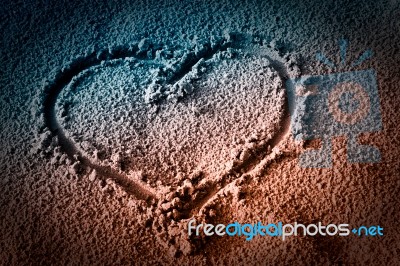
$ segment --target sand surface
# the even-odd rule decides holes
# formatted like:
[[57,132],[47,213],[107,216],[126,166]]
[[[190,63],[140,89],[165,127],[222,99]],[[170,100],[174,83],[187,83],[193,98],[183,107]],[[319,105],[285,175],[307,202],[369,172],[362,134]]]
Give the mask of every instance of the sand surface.
[[[400,138],[399,133],[400,73],[400,1],[336,1],[321,3],[317,1],[196,1],[80,1],[49,3],[42,1],[3,2],[1,9],[0,100],[0,188],[0,264],[9,265],[29,264],[138,265],[158,264],[305,265],[315,264],[398,265],[400,258],[399,224],[400,214]],[[373,145],[379,149],[382,158],[376,163],[352,163],[348,161],[347,137],[341,135],[332,137],[332,166],[323,168],[302,168],[298,160],[304,150],[321,147],[321,140],[296,141],[290,123],[287,81],[306,75],[324,75],[372,68],[376,74],[382,129],[375,132],[365,132],[358,136],[359,143]],[[348,223],[355,226],[379,224],[385,228],[384,237],[291,237],[284,241],[280,238],[258,237],[248,242],[242,237],[188,237],[187,224],[192,217],[199,223],[253,223],[257,221],[295,223]],[[348,41],[346,61],[342,66],[339,46],[341,38]],[[315,58],[320,51],[338,67],[333,69]],[[370,48],[374,55],[355,66],[350,65]]]

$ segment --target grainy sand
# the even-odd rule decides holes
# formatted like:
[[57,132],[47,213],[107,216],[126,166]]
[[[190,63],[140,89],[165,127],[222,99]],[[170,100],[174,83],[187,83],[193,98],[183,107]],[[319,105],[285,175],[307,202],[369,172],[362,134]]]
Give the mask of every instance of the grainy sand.
[[[304,264],[397,265],[400,260],[399,221],[400,165],[399,120],[400,4],[397,0],[377,2],[367,1],[306,2],[240,1],[121,1],[110,2],[85,1],[52,4],[38,1],[6,2],[0,9],[1,47],[0,94],[0,164],[2,172],[0,202],[0,263],[5,265],[32,264],[184,264],[281,265]],[[301,168],[297,160],[304,150],[320,147],[319,140],[295,141],[290,128],[290,119],[285,85],[288,79],[306,75],[320,75],[365,69],[375,69],[383,127],[381,131],[361,134],[359,143],[377,146],[383,159],[378,163],[351,163],[347,161],[346,136],[332,137],[333,166],[321,169]],[[268,222],[301,223],[347,223],[353,225],[382,225],[386,234],[382,237],[291,237],[282,242],[282,238],[258,237],[248,242],[242,237],[188,237],[187,223],[190,218],[213,224]],[[316,52],[321,52],[336,64],[341,61],[338,40],[343,38],[349,41],[345,68],[331,69],[315,59]],[[354,68],[350,65],[368,48],[374,52],[373,57]]]

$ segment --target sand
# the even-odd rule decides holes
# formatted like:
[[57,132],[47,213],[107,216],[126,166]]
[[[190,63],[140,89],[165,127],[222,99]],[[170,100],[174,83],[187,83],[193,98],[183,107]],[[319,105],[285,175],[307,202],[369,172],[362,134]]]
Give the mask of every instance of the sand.
[[[349,264],[396,265],[400,259],[398,235],[400,177],[398,111],[399,101],[399,23],[400,7],[397,0],[379,3],[346,1],[342,3],[250,1],[131,1],[108,2],[83,1],[53,4],[27,1],[4,3],[1,9],[1,112],[0,165],[2,171],[0,205],[0,263],[7,265],[32,264],[219,264],[248,265],[271,264]],[[358,142],[378,147],[382,159],[376,163],[350,163],[347,159],[346,136],[332,136],[332,166],[318,169],[301,167],[298,160],[304,151],[321,146],[320,140],[296,141],[291,127],[286,85],[288,80],[307,75],[321,75],[367,69],[375,69],[382,123],[381,131],[361,133]],[[385,237],[291,237],[284,241],[280,238],[258,237],[248,242],[242,237],[188,237],[187,224],[190,219],[215,224],[267,222],[304,223],[348,223],[354,226],[379,224],[385,228]],[[318,61],[315,56],[319,51],[338,66],[341,59],[340,39],[349,40],[345,66],[334,69]],[[350,66],[369,48],[374,55],[356,66]]]

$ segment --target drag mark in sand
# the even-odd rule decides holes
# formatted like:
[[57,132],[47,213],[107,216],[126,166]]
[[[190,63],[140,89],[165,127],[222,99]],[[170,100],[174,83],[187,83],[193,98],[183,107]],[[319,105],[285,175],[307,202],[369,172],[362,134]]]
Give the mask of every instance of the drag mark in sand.
[[[111,60],[133,58],[140,60],[153,60],[136,45],[128,47],[121,47],[112,51],[106,50],[99,52],[94,52],[88,55],[76,59],[61,71],[56,74],[54,79],[44,86],[45,96],[43,103],[43,112],[45,125],[58,140],[58,143],[63,151],[69,156],[77,160],[85,166],[96,170],[98,176],[105,180],[109,178],[113,180],[119,185],[128,193],[138,199],[154,203],[161,199],[159,193],[153,189],[138,181],[133,180],[120,171],[118,171],[111,166],[100,165],[94,162],[79,149],[75,142],[66,135],[63,128],[57,119],[56,110],[56,103],[60,94],[74,78],[82,72],[90,68],[101,64],[102,62]],[[250,173],[259,167],[260,163],[264,165],[272,161],[275,157],[268,154],[268,150],[272,150],[286,140],[289,134],[290,120],[287,105],[285,101],[284,106],[283,114],[279,122],[279,127],[274,135],[264,144],[254,150],[251,156],[233,168],[231,172],[225,173],[221,177],[206,183],[206,185],[198,188],[196,192],[200,192],[195,199],[182,199],[190,203],[181,211],[181,219],[189,218],[194,215],[214,197],[221,190],[240,176]],[[217,52],[224,51],[229,47],[234,47],[235,43],[224,41],[213,47],[209,46],[201,54],[189,53],[181,63],[180,67],[174,72],[167,76],[166,83],[172,85],[182,79],[191,69],[196,64],[201,60],[209,59]],[[288,77],[287,67],[284,60],[280,57],[278,52],[271,49],[260,49],[253,52],[268,58],[272,67],[278,74],[284,84]]]

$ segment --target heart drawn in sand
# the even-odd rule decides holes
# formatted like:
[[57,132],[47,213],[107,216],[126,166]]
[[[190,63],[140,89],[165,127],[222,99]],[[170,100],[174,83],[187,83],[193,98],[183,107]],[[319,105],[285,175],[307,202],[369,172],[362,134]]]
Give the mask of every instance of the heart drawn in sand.
[[[74,156],[85,165],[96,170],[98,175],[113,179],[127,191],[140,199],[153,199],[177,205],[180,211],[176,219],[187,218],[219,189],[245,172],[250,166],[270,152],[271,144],[280,128],[284,115],[285,96],[283,86],[283,74],[276,65],[278,56],[275,51],[252,43],[243,37],[235,40],[223,39],[217,43],[205,44],[190,51],[174,50],[141,42],[139,45],[94,53],[77,59],[61,71],[46,86],[47,96],[44,103],[44,114],[46,125],[58,138],[59,144],[69,155]],[[165,209],[172,208],[169,204]]]

